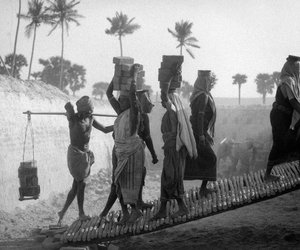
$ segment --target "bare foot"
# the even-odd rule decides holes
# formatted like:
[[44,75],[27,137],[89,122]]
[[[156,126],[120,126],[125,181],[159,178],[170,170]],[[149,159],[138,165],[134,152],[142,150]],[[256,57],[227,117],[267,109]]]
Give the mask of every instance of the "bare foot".
[[124,213],[120,221],[115,223],[118,225],[122,225],[126,224],[130,216],[129,217],[129,213]]
[[178,211],[171,215],[172,220],[173,219],[176,218],[180,216],[183,216],[188,214],[188,209],[186,208],[181,208],[183,209],[179,209]]
[[91,217],[87,215],[83,214],[81,215],[79,215],[79,220],[82,221],[86,221],[91,219]]
[[269,174],[268,176],[267,173],[264,177],[264,181],[267,182],[271,182],[275,181],[275,182],[280,180],[280,176]]
[[138,210],[133,210],[131,213],[131,214],[128,220],[127,219],[127,223],[131,224],[135,223],[138,219],[142,217],[143,214]]
[[149,220],[152,221],[160,219],[168,217],[167,216],[166,210],[160,210]]
[[150,208],[151,209],[154,205],[153,204],[145,203],[144,201],[140,201],[139,203],[138,201],[138,208],[142,210],[144,210]]
[[57,225],[60,226],[61,226],[62,220],[64,216],[64,213],[61,211],[59,211],[58,214],[59,219]]
[[210,189],[206,188],[201,190],[200,188],[200,196],[203,197],[208,196],[206,195],[211,194],[215,192],[215,190],[214,189]]

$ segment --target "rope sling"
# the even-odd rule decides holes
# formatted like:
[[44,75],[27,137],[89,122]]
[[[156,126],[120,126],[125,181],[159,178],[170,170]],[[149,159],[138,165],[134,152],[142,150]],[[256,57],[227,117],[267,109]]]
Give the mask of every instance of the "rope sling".
[[[40,191],[40,187],[38,184],[37,167],[37,163],[34,157],[34,133],[32,124],[31,119],[31,115],[29,112],[27,115],[27,124],[26,126],[23,147],[23,154],[22,161],[18,169],[18,175],[20,183],[19,194],[19,201],[34,199],[38,199],[39,197]],[[27,133],[30,130],[32,149],[32,160],[28,161],[25,161],[25,149],[26,147]]]

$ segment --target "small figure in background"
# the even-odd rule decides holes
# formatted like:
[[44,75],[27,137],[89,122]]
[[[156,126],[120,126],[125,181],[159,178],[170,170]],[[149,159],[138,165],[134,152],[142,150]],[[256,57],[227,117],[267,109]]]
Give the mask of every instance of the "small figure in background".
[[207,188],[208,181],[216,181],[217,158],[215,153],[212,148],[213,142],[215,122],[216,120],[216,107],[212,96],[210,92],[212,86],[211,77],[211,71],[201,70],[194,84],[194,89],[190,99],[191,114],[190,119],[197,146],[198,158],[196,159],[187,158],[185,173],[185,180],[194,180],[198,179],[202,180],[200,191],[200,195],[204,196],[213,191]]
[[68,148],[67,158],[69,170],[73,178],[73,182],[72,187],[68,194],[65,204],[62,210],[58,212],[59,219],[58,224],[60,224],[67,210],[77,195],[77,199],[79,212],[79,220],[85,220],[89,219],[89,216],[85,215],[83,207],[84,201],[84,194],[86,183],[86,179],[89,175],[91,166],[94,162],[94,154],[89,148],[90,134],[93,127],[105,133],[113,132],[113,126],[106,127],[95,120],[92,114],[94,107],[91,98],[87,96],[82,96],[76,103],[78,113],[75,113],[73,106],[70,102],[66,103],[65,107],[69,124],[70,140],[71,143]]

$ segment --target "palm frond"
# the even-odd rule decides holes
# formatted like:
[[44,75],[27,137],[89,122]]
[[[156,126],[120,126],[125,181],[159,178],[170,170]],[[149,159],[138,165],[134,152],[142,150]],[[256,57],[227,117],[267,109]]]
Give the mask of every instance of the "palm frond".
[[61,24],[57,22],[57,23],[54,24],[53,27],[48,34],[49,37],[55,29]]
[[194,59],[195,59],[195,57],[193,53],[187,48],[186,49],[186,50],[190,56]]
[[188,46],[190,46],[196,48],[200,48],[200,46],[195,44],[189,43],[184,43]]
[[168,32],[172,34],[172,36],[175,36],[173,37],[178,38],[178,35],[173,31],[168,28]]
[[26,26],[25,29],[25,34],[27,38],[28,36],[28,39],[31,35],[33,28],[34,30],[35,23],[32,22]]
[[199,42],[197,41],[199,40],[194,37],[186,37],[185,40],[185,42],[189,42],[192,43]]

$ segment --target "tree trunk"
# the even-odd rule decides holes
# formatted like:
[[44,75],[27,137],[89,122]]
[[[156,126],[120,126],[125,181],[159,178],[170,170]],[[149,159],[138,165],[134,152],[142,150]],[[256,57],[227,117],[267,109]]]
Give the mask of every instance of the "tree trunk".
[[61,63],[60,78],[59,87],[62,91],[63,89],[62,85],[63,75],[63,62],[64,46],[64,25],[62,22],[62,29],[61,38],[62,42],[61,55]]
[[182,55],[182,46],[180,46],[180,55]]
[[31,71],[33,58],[35,46],[36,34],[36,27],[37,27],[35,23],[34,30],[34,34],[32,46],[31,57],[29,67],[28,76],[28,80],[30,80]]
[[238,84],[238,103],[240,106],[241,101],[240,103],[241,97],[241,84]]
[[18,36],[19,26],[20,22],[21,6],[21,0],[19,0],[19,10],[18,19],[16,32],[15,36],[14,47],[13,57],[12,68],[12,76],[15,77],[15,65],[16,51]]
[[119,36],[120,49],[121,55],[122,57],[123,55],[122,41],[121,36]]
[[266,100],[266,93],[263,93],[263,103],[265,106]]

